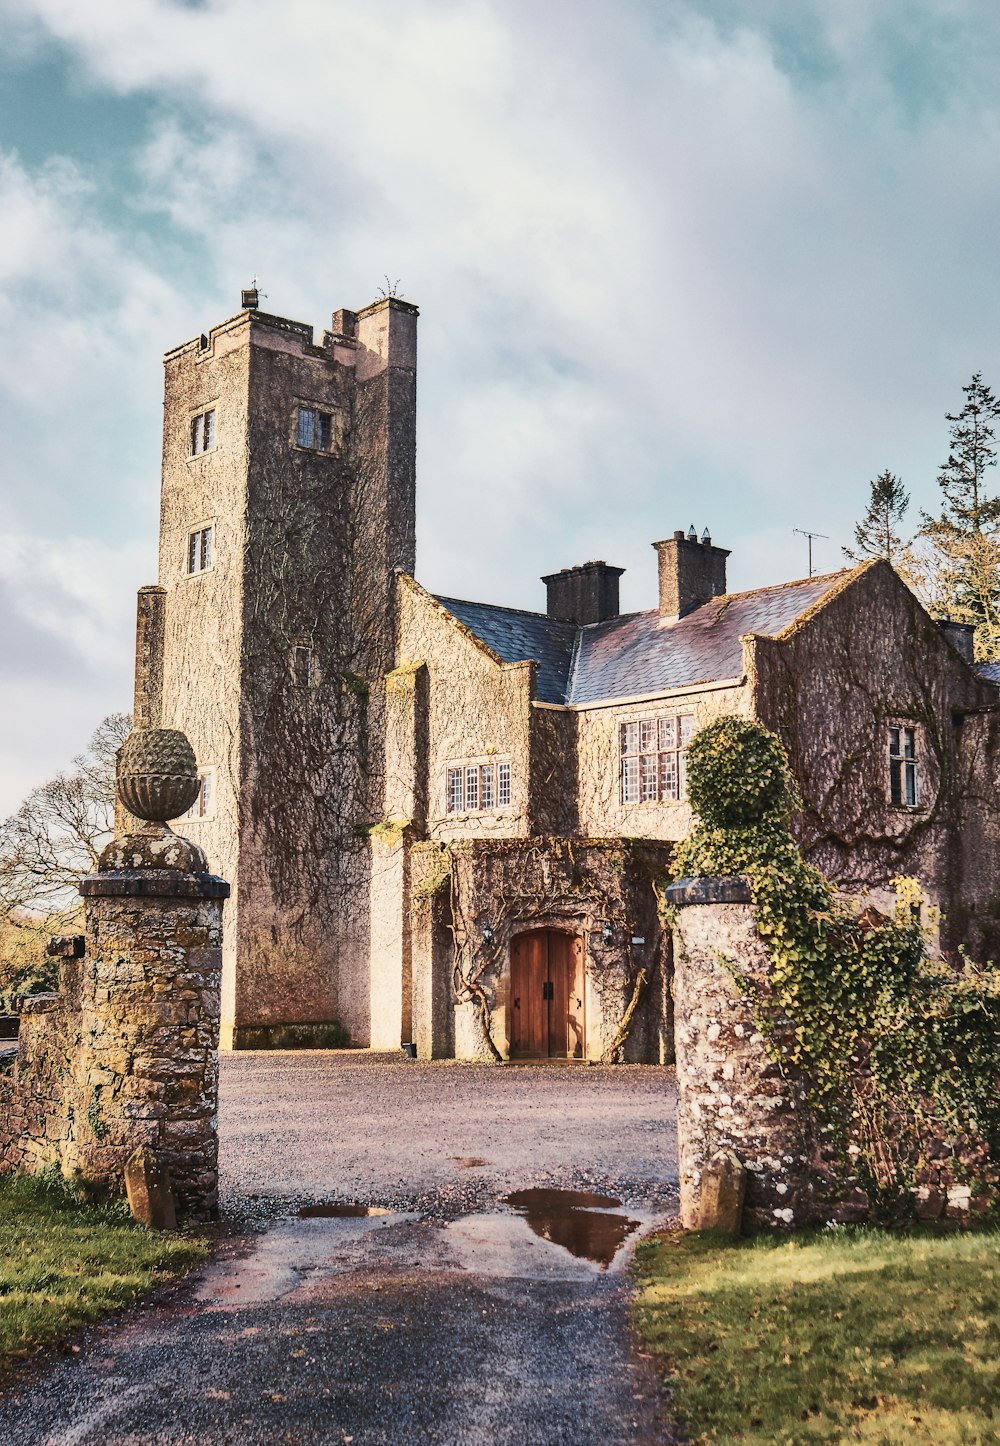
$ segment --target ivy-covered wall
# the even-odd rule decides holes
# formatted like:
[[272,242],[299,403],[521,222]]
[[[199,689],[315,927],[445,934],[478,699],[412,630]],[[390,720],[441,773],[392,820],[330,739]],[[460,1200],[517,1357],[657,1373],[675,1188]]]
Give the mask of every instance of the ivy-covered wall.
[[[776,639],[754,638],[750,649],[753,715],[782,739],[803,798],[794,831],[808,859],[848,891],[882,891],[887,904],[893,876],[903,873],[919,878],[931,900],[944,914],[942,938],[947,948],[963,942],[974,952],[995,952],[1000,942],[987,916],[996,914],[1000,852],[990,820],[996,813],[997,732],[978,723],[976,710],[996,704],[996,689],[979,679],[888,566],[876,563]],[[892,806],[888,790],[888,727],[897,722],[917,724],[919,800],[916,809]],[[973,826],[978,847],[974,857],[964,837]]]
[[[397,673],[389,677],[389,692],[399,691],[398,673],[426,664],[426,689],[413,695],[413,707],[424,711],[412,725],[402,705],[390,710],[384,817],[409,817],[408,800],[413,794],[412,767],[423,768],[426,779],[426,830],[433,839],[453,839],[484,836],[524,836],[530,830],[530,710],[535,668],[533,663],[505,664],[411,578],[399,577],[399,636]],[[446,772],[449,765],[495,763],[503,760],[511,765],[511,805],[486,811],[447,811]],[[415,727],[423,740],[424,758],[412,754],[408,741]]]
[[[184,824],[233,885],[223,978],[223,1037],[226,1044],[254,1044],[293,1024],[323,1033],[340,1024],[362,1042],[369,1034],[369,853],[364,827],[379,816],[383,791],[384,677],[396,660],[396,569],[414,570],[416,307],[387,297],[358,313],[337,312],[329,332],[250,308],[173,350],[166,359],[158,617],[163,623],[162,665],[153,670],[140,660],[138,715],[188,732],[201,767],[214,773],[210,808]],[[297,408],[318,409],[330,418],[327,446],[298,445]],[[191,574],[186,565],[191,531],[213,528],[212,565]],[[192,456],[192,419],[209,408],[215,412],[215,446]],[[311,648],[308,680],[296,679],[291,665],[293,646]]]
[[680,1146],[686,1219],[695,1218],[702,1169],[717,1150],[733,1151],[750,1173],[746,1202],[752,1222],[793,1225],[816,1219],[889,1219],[916,1213],[923,1218],[996,1209],[1000,1147],[1000,972],[961,957],[952,964],[932,956],[915,906],[927,907],[916,880],[899,877],[890,916],[841,893],[802,855],[788,824],[800,801],[778,736],[751,720],[724,717],[693,739],[689,757],[690,795],[699,821],[673,857],[679,877],[665,892],[677,935],[676,980]]
[[[925,1100],[917,1132],[904,1114],[882,1118],[865,1103],[871,1099],[870,1055],[863,1039],[857,1056],[839,1061],[854,1090],[854,1109],[844,1099],[832,1113],[818,1111],[805,1072],[781,1060],[781,1037],[764,1033],[754,999],[772,988],[773,963],[757,929],[752,904],[720,901],[682,906],[676,912],[675,969],[679,1158],[682,1221],[687,1228],[698,1227],[701,1171],[721,1151],[732,1151],[748,1172],[744,1220],[749,1228],[784,1229],[820,1222],[853,1223],[905,1218],[963,1223],[998,1210],[1000,1176],[983,1136],[957,1129]],[[938,1059],[941,1072],[961,1070],[962,1063],[942,1050]],[[936,1052],[942,1042],[928,1029],[927,1049]],[[797,1018],[786,1027],[789,1036],[800,1022]]]

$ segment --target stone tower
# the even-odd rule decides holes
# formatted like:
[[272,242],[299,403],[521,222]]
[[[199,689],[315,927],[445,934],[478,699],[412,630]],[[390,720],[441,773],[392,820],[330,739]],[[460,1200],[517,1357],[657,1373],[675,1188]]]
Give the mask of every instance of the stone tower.
[[254,292],[245,292],[240,313],[166,354],[159,584],[138,594],[136,725],[179,728],[193,741],[202,780],[201,794],[182,827],[232,885],[223,962],[222,1044],[231,1047],[271,1043],[277,1026],[301,1025],[303,1038],[322,1040],[324,1025],[341,1024],[362,1044],[369,1039],[370,849],[366,830],[382,808],[384,674],[394,666],[394,568],[414,571],[416,307],[388,297],[356,313],[340,309],[317,343],[310,326],[261,312]]

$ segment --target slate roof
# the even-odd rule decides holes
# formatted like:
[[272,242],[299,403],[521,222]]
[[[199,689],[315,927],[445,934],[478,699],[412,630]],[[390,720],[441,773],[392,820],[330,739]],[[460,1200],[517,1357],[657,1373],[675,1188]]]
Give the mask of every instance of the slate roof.
[[551,618],[546,615],[438,596],[436,600],[506,662],[533,660],[538,662],[537,697],[543,701],[564,703],[577,634],[580,630],[575,624]]
[[810,609],[846,575],[839,573],[714,599],[673,623],[664,623],[657,610],[629,615],[581,628],[546,615],[441,597],[435,599],[508,663],[534,659],[539,665],[537,695],[539,701],[580,705],[671,690],[742,675],[741,635],[752,633],[775,636]]
[[974,669],[979,676],[985,680],[992,683],[1000,684],[1000,662],[979,662],[974,665]]

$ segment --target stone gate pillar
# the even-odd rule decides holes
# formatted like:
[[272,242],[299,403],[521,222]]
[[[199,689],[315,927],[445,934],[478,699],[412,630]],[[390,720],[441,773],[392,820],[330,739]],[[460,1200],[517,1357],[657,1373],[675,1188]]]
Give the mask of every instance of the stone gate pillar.
[[217,1209],[217,1121],[222,912],[230,885],[210,872],[201,849],[170,831],[164,821],[186,811],[197,794],[198,782],[194,756],[184,735],[174,730],[141,729],[128,738],[119,759],[118,796],[131,815],[145,821],[146,830],[115,839],[102,854],[98,870],[80,884],[85,903],[86,942],[79,983],[79,1036],[73,1062],[72,1121],[63,1154],[64,1167],[122,1190],[125,1161],[138,1146],[149,1145],[169,1171],[179,1214],[206,1218]]
[[780,1066],[770,1057],[755,1023],[752,1003],[736,985],[725,961],[729,961],[751,985],[766,989],[771,963],[755,927],[746,878],[681,879],[666,889],[667,901],[678,909],[674,929],[674,991],[681,1215],[685,1228],[698,1227],[702,1171],[718,1152],[732,1151],[748,1172],[744,1220],[757,1229],[800,1225],[815,1216],[812,1117],[798,1085],[783,1076]]

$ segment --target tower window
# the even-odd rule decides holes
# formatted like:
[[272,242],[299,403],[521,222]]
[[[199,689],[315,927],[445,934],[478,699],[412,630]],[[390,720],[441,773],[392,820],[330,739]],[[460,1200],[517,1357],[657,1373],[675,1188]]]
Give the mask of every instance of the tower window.
[[313,686],[317,680],[314,652],[313,648],[310,644],[298,643],[292,645],[291,654],[291,670],[293,682],[296,686],[305,688]]
[[213,527],[209,526],[189,533],[187,553],[187,573],[192,574],[197,574],[210,568],[213,560]]
[[300,447],[323,451],[330,451],[332,436],[332,417],[330,413],[311,408],[298,407],[297,418],[296,441]]
[[215,410],[211,409],[195,417],[191,424],[191,455],[199,455],[215,448],[216,433]]
[[889,798],[893,805],[909,808],[918,808],[919,797],[918,788],[917,729],[913,726],[893,726],[888,728]]
[[199,785],[198,795],[188,813],[190,819],[209,818],[214,815],[214,768],[201,768],[198,775]]

